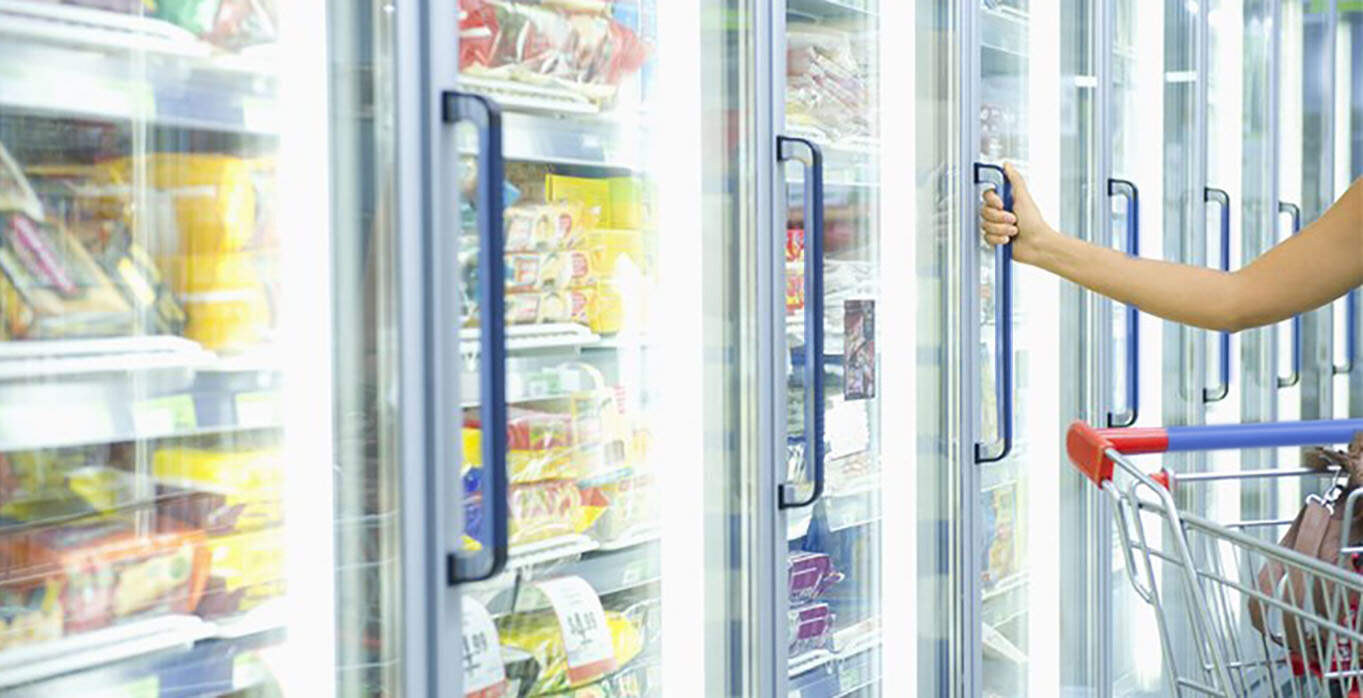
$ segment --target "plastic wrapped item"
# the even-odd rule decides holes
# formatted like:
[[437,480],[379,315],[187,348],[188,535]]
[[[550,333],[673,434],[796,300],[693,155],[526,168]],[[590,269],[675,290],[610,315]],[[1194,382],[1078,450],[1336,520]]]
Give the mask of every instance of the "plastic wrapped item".
[[870,135],[871,127],[868,117],[871,105],[863,57],[868,51],[864,40],[855,32],[806,23],[791,23],[787,30],[787,121],[790,125],[811,128],[821,132],[828,141],[835,141]]
[[224,48],[235,49],[250,45],[274,41],[277,36],[277,21],[278,13],[275,0],[155,0],[151,5],[153,15],[177,25],[207,41]]
[[7,213],[0,221],[4,239],[0,247],[0,315],[4,322],[0,329],[0,339],[44,339],[124,335],[134,330],[132,308],[83,246],[60,227],[38,223],[23,213]]
[[207,618],[220,617],[246,611],[284,593],[285,562],[283,528],[271,528],[262,530],[209,537],[204,544],[211,557],[210,574],[200,601],[195,607],[198,614]]
[[19,212],[34,220],[44,220],[43,207],[35,191],[19,166],[2,144],[0,144],[0,211],[12,211]]
[[825,590],[843,579],[843,575],[833,569],[831,558],[827,554],[807,551],[795,551],[788,554],[788,589],[791,604],[796,605],[814,600],[823,594]]
[[534,4],[500,0],[460,0],[460,71],[468,74],[540,85],[561,86],[599,103],[611,101],[625,76],[637,73],[647,59],[649,50],[630,29],[606,14],[611,6],[607,3],[560,0]]
[[87,524],[10,533],[0,539],[0,590],[31,589],[35,580],[51,580],[59,584],[63,632],[69,634],[97,629],[136,616],[161,613],[190,613],[196,608],[208,575],[209,557],[201,531],[177,531],[138,536],[128,522],[109,520]]
[[174,521],[216,535],[267,528],[280,524],[283,519],[282,495],[283,489],[283,470],[278,451],[271,449],[226,451],[180,447],[162,447],[153,454],[152,470],[157,482],[157,511],[163,521]]
[[[508,615],[497,621],[501,643],[504,647],[522,651],[531,655],[539,669],[533,681],[521,681],[522,696],[536,696],[565,691],[575,687],[569,678],[568,658],[563,639],[563,630],[553,612]],[[644,640],[641,630],[623,614],[615,611],[605,611],[605,617],[616,666],[624,666],[643,650]],[[508,667],[508,679],[512,679],[511,667]]]
[[569,481],[549,481],[512,486],[509,498],[509,540],[512,545],[521,545],[574,534],[587,528],[595,516],[584,508],[581,494],[576,485]]
[[56,576],[29,580],[0,586],[0,651],[58,639],[63,636],[63,621],[60,580]]
[[545,176],[545,196],[547,200],[558,203],[579,205],[594,218],[594,226],[609,229],[630,229],[637,230],[643,227],[649,218],[647,214],[647,192],[644,184],[639,178],[631,177],[588,178],[550,173]]
[[790,609],[788,613],[788,631],[789,653],[792,657],[814,651],[830,649],[832,642],[833,614],[828,603],[814,603]]
[[584,496],[600,497],[605,509],[590,532],[593,538],[599,542],[605,544],[624,539],[635,533],[658,523],[660,508],[657,498],[656,480],[650,475],[623,478],[584,489]]
[[599,256],[588,250],[564,250],[547,253],[518,253],[506,255],[506,288],[510,292],[561,290],[588,286],[594,283],[597,277],[597,267]]
[[543,252],[570,249],[578,246],[584,231],[596,225],[596,221],[579,203],[559,203],[553,204],[524,204],[510,207],[504,212],[505,252]]

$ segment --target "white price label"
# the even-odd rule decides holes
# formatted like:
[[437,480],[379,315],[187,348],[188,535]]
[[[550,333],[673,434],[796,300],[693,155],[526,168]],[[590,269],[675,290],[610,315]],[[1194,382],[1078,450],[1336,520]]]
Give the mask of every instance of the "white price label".
[[611,635],[599,597],[587,582],[577,576],[539,582],[537,586],[549,599],[559,622],[566,652],[569,681],[575,685],[591,681],[614,671],[617,667]]
[[462,602],[463,666],[464,683],[467,698],[502,698],[506,688],[505,671],[500,652],[499,637],[490,615],[484,605],[464,595]]

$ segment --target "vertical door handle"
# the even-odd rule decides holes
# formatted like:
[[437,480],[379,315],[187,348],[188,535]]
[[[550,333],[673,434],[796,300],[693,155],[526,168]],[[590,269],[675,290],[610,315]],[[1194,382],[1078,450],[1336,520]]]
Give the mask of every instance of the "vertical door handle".
[[777,136],[777,157],[779,162],[798,161],[804,166],[803,200],[805,227],[805,255],[804,264],[805,286],[805,360],[804,364],[806,460],[812,475],[812,490],[806,498],[800,498],[798,483],[784,482],[779,489],[779,506],[784,509],[813,505],[822,495],[825,488],[824,448],[825,416],[823,373],[824,363],[824,315],[825,305],[823,275],[824,215],[824,189],[823,156],[819,146],[808,139]]
[[[996,414],[1000,435],[999,444],[991,456],[991,444],[976,442],[974,446],[975,463],[983,464],[1002,461],[1011,453],[1013,439],[1013,337],[1012,318],[1013,300],[1012,267],[1012,242],[995,247],[995,259],[998,291],[995,300],[995,334],[996,364],[998,372],[996,383]],[[1001,180],[1000,186],[1004,209],[1011,212],[1014,207],[1012,186],[1002,166],[976,162],[973,167],[973,183],[978,184],[985,183],[984,172],[989,171],[997,173]]]
[[[1230,242],[1231,238],[1230,227],[1231,206],[1229,194],[1225,190],[1208,187],[1204,193],[1204,201],[1217,203],[1221,208],[1220,225],[1220,269],[1224,272],[1230,272],[1231,261]],[[1217,388],[1213,389],[1204,388],[1204,402],[1210,403],[1220,401],[1226,398],[1229,392],[1231,377],[1231,336],[1229,332],[1221,332],[1219,338],[1218,356],[1219,360],[1219,383]]]
[[[509,556],[509,523],[505,381],[506,360],[503,201],[504,172],[502,119],[500,109],[493,101],[482,96],[451,91],[443,93],[443,122],[450,126],[465,120],[478,129],[477,228],[480,241],[478,292],[480,299],[480,415],[485,518],[490,524],[491,559],[480,567],[482,556],[453,551],[448,555],[448,579],[450,584],[476,582],[494,577],[504,570]],[[445,426],[460,413],[457,400],[446,406],[436,402],[434,438],[454,440]],[[458,337],[459,317],[435,317],[433,331]],[[453,273],[435,280],[436,284],[457,284],[460,275]],[[441,463],[446,472],[455,471],[454,463]],[[457,361],[456,357],[437,356],[437,360]]]
[[1352,372],[1356,357],[1358,329],[1357,312],[1357,302],[1358,290],[1353,290],[1346,295],[1345,326],[1345,360],[1343,364],[1333,366],[1333,374],[1338,375],[1346,375]]
[[[1295,315],[1291,322],[1291,371],[1287,377],[1278,377],[1277,384],[1279,388],[1285,388],[1297,385],[1300,381],[1302,366],[1303,347],[1302,326],[1302,320],[1300,315]],[[1286,202],[1279,202],[1278,213],[1291,215],[1292,227],[1292,234],[1295,235],[1301,231],[1301,212],[1299,206]]]
[[[1130,427],[1138,420],[1139,408],[1139,310],[1133,305],[1127,305],[1126,310],[1126,333],[1128,346],[1126,356],[1127,409],[1125,413],[1109,412],[1107,417],[1108,427]],[[1108,196],[1123,196],[1127,201],[1127,234],[1125,252],[1132,257],[1139,256],[1140,221],[1139,214],[1139,192],[1137,186],[1131,181],[1113,178],[1108,180]]]

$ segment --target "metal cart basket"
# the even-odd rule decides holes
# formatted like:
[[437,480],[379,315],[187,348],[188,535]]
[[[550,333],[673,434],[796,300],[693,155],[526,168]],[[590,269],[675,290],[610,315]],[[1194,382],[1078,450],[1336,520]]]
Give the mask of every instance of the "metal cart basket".
[[[1363,419],[1304,422],[1161,428],[1096,429],[1079,422],[1070,426],[1066,447],[1072,464],[1111,497],[1113,516],[1127,578],[1138,596],[1154,609],[1171,696],[1359,696],[1363,688],[1363,615],[1358,607],[1363,593],[1363,576],[1358,573],[1363,557],[1363,525],[1350,525],[1363,517],[1363,486],[1348,492],[1338,471],[1302,469],[1175,474],[1163,469],[1148,474],[1129,458],[1141,454],[1338,444],[1347,442],[1363,429]],[[1295,519],[1218,522],[1192,510],[1198,484],[1230,480],[1272,482],[1293,478],[1316,478],[1322,485],[1312,504],[1338,520],[1339,562],[1335,566],[1278,543],[1280,535]]]

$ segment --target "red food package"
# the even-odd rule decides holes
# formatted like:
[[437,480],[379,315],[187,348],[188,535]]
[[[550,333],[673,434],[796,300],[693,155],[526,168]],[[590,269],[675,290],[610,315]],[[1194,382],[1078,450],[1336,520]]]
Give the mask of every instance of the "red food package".
[[158,613],[190,613],[197,605],[207,580],[210,557],[201,531],[177,531],[138,536],[126,522],[103,522],[89,525],[42,529],[7,535],[0,542],[0,587],[29,583],[34,577],[60,580],[64,631],[69,634],[97,629],[129,617]]
[[473,65],[491,66],[492,54],[500,28],[495,9],[483,0],[459,0],[459,63],[461,70]]

